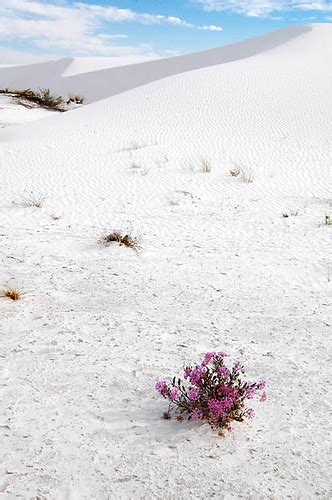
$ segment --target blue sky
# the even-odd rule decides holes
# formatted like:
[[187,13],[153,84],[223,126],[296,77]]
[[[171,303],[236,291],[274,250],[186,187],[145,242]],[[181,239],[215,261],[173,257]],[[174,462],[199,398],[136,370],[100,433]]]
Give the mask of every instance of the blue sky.
[[130,61],[136,61],[180,54],[220,46],[294,24],[305,24],[319,22],[332,22],[332,0],[121,0],[0,0],[0,64],[26,63],[56,57],[81,56],[93,56],[114,57]]

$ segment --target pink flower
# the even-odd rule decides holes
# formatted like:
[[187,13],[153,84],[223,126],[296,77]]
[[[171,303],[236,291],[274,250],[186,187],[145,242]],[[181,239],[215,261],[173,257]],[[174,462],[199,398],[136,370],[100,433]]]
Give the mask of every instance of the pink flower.
[[200,394],[200,392],[198,388],[190,388],[188,392],[189,399],[193,400],[197,400],[199,398]]
[[195,409],[191,414],[191,418],[194,420],[199,420],[203,419],[203,415],[204,416],[202,411],[198,409]]
[[256,391],[255,387],[254,387],[250,385],[246,390],[246,396],[248,399],[252,399],[256,393]]
[[163,380],[158,380],[155,385],[155,389],[162,395],[164,396],[166,394],[167,390],[167,383]]
[[251,419],[253,419],[255,415],[255,413],[253,409],[249,408],[246,413],[248,418]]
[[266,381],[265,380],[261,380],[258,384],[258,389],[261,390],[265,389],[266,385]]
[[223,352],[219,352],[216,354],[220,357],[228,357],[229,355],[227,353]]
[[265,401],[267,400],[267,395],[264,391],[261,396],[260,401],[264,402]]
[[187,376],[192,384],[197,385],[199,384],[201,380],[204,376],[205,372],[205,368],[201,366],[196,366],[196,367],[189,371]]
[[209,352],[205,354],[202,363],[203,366],[207,365],[214,356],[215,358],[216,353],[214,352]]
[[212,399],[208,401],[208,407],[212,414],[212,417],[217,419],[223,416],[223,414],[233,406],[234,400],[231,398],[226,397],[228,398],[221,399],[223,400]]
[[223,404],[222,402],[216,399],[212,399],[208,401],[208,407],[212,414],[212,417],[217,418],[219,418],[224,413],[224,409]]
[[169,394],[169,398],[173,401],[178,398],[180,393],[179,393],[178,389],[174,388],[175,389],[170,390]]
[[229,374],[229,369],[227,367],[223,366],[222,366],[218,368],[218,374],[223,377],[227,377]]

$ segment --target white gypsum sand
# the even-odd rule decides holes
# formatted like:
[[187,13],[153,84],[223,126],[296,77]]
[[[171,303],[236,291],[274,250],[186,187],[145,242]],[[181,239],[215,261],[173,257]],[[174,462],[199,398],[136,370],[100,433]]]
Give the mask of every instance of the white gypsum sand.
[[9,95],[4,94],[0,94],[0,128],[5,128],[9,126],[16,125],[36,120],[48,116],[53,112],[49,110],[38,107],[34,107],[28,108],[21,104],[16,100]]
[[[239,45],[213,50],[209,64],[202,64],[202,55],[183,56],[171,75],[153,74],[156,81],[142,86],[147,65],[126,93],[112,86],[115,74],[123,78],[122,67],[77,75],[73,90],[96,102],[80,109],[0,131],[0,187],[1,279],[27,292],[19,301],[0,300],[1,361],[3,365],[0,490],[5,498],[91,499],[166,498],[329,498],[328,444],[328,295],[331,285],[331,262],[328,246],[330,228],[323,223],[329,211],[329,147],[331,136],[331,24],[286,29]],[[243,361],[250,379],[268,379],[268,402],[255,405],[256,419],[249,424],[240,424],[223,439],[205,425],[160,419],[168,404],[154,392],[155,379],[181,374],[183,363],[197,361],[205,351],[222,350]],[[107,230],[128,228],[142,237],[143,251],[138,255],[126,247],[97,245],[97,240]],[[54,89],[52,64],[40,65],[43,82],[57,93],[60,89],[60,77]],[[17,68],[16,86],[32,86],[33,70],[26,67],[26,85],[22,68]],[[15,81],[15,68],[0,70],[0,81],[5,88]],[[236,165],[253,182],[243,182],[229,173]],[[27,196],[44,199],[40,207],[19,204]],[[125,70],[135,75],[142,65]]]

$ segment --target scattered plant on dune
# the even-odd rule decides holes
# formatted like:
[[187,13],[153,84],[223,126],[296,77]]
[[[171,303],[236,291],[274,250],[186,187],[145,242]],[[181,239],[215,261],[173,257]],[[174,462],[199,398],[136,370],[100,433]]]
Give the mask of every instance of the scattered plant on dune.
[[142,168],[141,165],[136,162],[132,162],[130,166],[131,169],[135,171],[137,171],[141,169]]
[[299,212],[298,210],[292,210],[288,212],[284,212],[282,215],[283,218],[287,218],[293,216],[298,216]]
[[200,171],[203,173],[210,173],[211,171],[211,166],[207,159],[202,159],[200,163]]
[[234,164],[234,168],[233,168],[229,171],[230,175],[234,177],[238,177],[240,175],[241,171],[241,170],[238,166]]
[[44,204],[44,203],[46,199],[45,195],[37,194],[31,191],[30,193],[24,194],[20,200],[12,202],[16,205],[19,205],[25,207],[30,207],[41,208]]
[[0,291],[0,297],[5,298],[7,298],[11,300],[16,301],[20,300],[22,296],[22,291],[12,286],[7,285],[2,289]]
[[130,232],[124,233],[118,230],[113,230],[111,233],[103,235],[98,241],[99,244],[107,245],[114,242],[118,243],[121,246],[125,246],[137,252],[141,249],[141,237],[132,235]]
[[249,167],[242,167],[240,173],[240,178],[241,182],[246,183],[252,183],[254,179],[254,174],[253,170]]
[[141,176],[145,176],[148,174],[148,170],[139,163],[132,161],[130,165],[130,170],[135,174],[140,174]]
[[240,166],[235,162],[231,162],[233,163],[233,167],[229,172],[232,177],[238,177],[242,183],[252,183],[254,179],[254,172],[250,167],[246,167]]
[[68,100],[67,101],[67,105],[71,104],[72,103],[76,104],[80,104],[80,105],[84,103],[84,97],[78,94],[74,95],[75,94],[69,94]]
[[60,219],[61,217],[61,215],[57,213],[54,212],[49,214],[52,219],[53,220],[55,221]]
[[181,422],[185,418],[206,422],[222,435],[224,430],[231,430],[232,421],[242,422],[247,419],[252,419],[254,415],[254,410],[246,406],[247,400],[253,399],[255,395],[259,395],[261,401],[265,401],[267,397],[264,391],[266,383],[263,379],[258,382],[251,382],[244,379],[244,368],[239,361],[234,361],[230,367],[225,363],[226,353],[220,352],[207,352],[199,365],[193,366],[185,366],[184,371],[185,382],[175,376],[169,384],[164,380],[158,380],[155,386],[156,390],[169,402],[169,408],[164,414],[164,419],[170,419],[173,411],[177,419]]
[[23,106],[27,107],[38,106],[53,110],[60,111],[66,111],[66,108],[63,106],[66,104],[62,96],[52,94],[50,89],[46,88],[35,91],[29,88],[21,90],[15,89],[10,89],[6,89],[0,90],[0,93],[7,94],[16,100],[18,100]]

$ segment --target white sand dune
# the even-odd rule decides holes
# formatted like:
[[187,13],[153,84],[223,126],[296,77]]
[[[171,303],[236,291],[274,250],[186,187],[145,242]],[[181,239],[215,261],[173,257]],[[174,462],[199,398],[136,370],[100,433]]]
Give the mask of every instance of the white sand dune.
[[[0,489],[6,499],[45,496],[50,499],[207,498],[329,498],[329,470],[326,448],[329,421],[326,397],[329,385],[327,335],[329,324],[327,294],[330,290],[332,267],[328,244],[331,227],[323,224],[330,209],[329,173],[331,138],[332,24],[291,28],[228,47],[193,55],[62,77],[73,61],[65,60],[27,67],[0,69],[0,86],[49,86],[58,91],[76,91],[94,102],[80,109],[0,131],[0,217],[2,281],[11,280],[28,291],[20,303],[0,302],[3,377],[0,399],[5,402],[0,430],[3,456],[0,471]],[[250,378],[267,378],[269,402],[256,406],[257,417],[251,425],[241,424],[223,440],[205,426],[160,420],[166,404],[154,394],[154,379],[179,373],[184,362],[197,360],[205,351],[224,350],[244,360]],[[122,247],[101,248],[96,242],[103,230],[130,227],[142,236],[144,249],[139,256]],[[11,202],[23,200],[24,190],[47,196],[43,208],[26,208]],[[254,178],[247,184],[229,174],[235,163]],[[201,159],[207,160],[212,172],[201,172]]]
[[[0,68],[0,88],[23,88],[30,87],[34,89],[48,87],[63,94],[72,93],[79,93],[84,95],[87,102],[93,102],[169,76],[197,69],[223,64],[242,59],[270,50],[302,34],[311,30],[309,26],[298,26],[258,37],[225,47],[177,57],[146,62],[134,65],[107,68],[96,71],[92,70],[99,64],[97,59],[77,59],[69,58],[25,66],[10,68]],[[102,59],[101,64],[113,66],[113,62]]]

